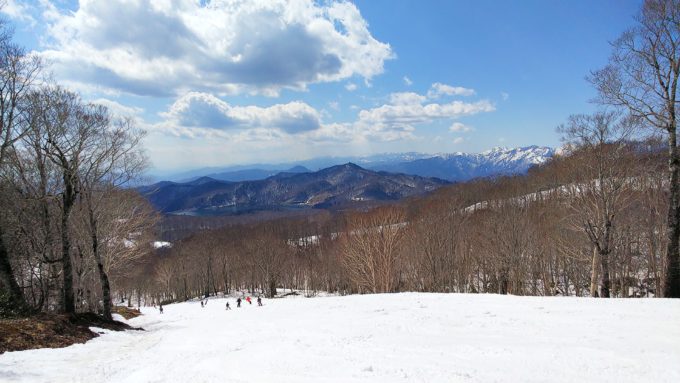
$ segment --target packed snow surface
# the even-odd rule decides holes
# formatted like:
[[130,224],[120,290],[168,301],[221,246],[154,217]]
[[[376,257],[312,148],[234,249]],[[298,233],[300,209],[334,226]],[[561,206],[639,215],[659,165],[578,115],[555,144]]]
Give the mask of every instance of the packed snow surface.
[[484,295],[403,293],[399,294],[264,300],[264,307],[246,304],[239,309],[231,298],[232,311],[225,311],[225,299],[212,299],[204,309],[198,301],[165,306],[164,315],[152,308],[141,309],[145,315],[128,321],[131,325],[144,327],[147,331],[109,332],[84,344],[61,349],[48,349],[6,353],[0,356],[0,382],[397,382],[680,382],[680,300],[551,298]]

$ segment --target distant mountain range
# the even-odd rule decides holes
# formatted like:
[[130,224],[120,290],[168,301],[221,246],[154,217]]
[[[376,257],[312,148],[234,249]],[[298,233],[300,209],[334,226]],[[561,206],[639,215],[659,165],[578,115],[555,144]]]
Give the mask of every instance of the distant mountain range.
[[504,148],[497,148],[477,154],[456,153],[450,154],[442,154],[426,158],[422,158],[406,161],[368,165],[368,168],[384,171],[411,174],[427,177],[436,177],[452,181],[466,181],[474,178],[525,173],[530,167],[544,163],[554,155],[554,150],[547,147],[530,146],[530,147],[510,149]]
[[[211,215],[234,214],[262,210],[303,209],[308,208],[332,208],[360,202],[373,202],[397,200],[406,197],[425,194],[449,182],[440,179],[367,170],[355,164],[349,163],[342,165],[338,165],[315,172],[282,172],[262,180],[233,182],[220,180],[209,177],[201,177],[192,181],[183,183],[164,181],[137,189],[149,199],[154,206],[162,212],[170,214],[199,215]],[[299,171],[304,169],[296,168],[290,170]]]
[[[257,168],[226,171],[211,173],[201,176],[202,177],[208,177],[217,180],[236,182],[242,181],[266,179],[267,178],[282,173],[304,173],[312,171],[303,166],[297,166],[283,170],[261,169]],[[178,182],[190,182],[200,177],[190,177]]]
[[237,182],[248,180],[262,180],[282,172],[289,173],[302,173],[327,168],[343,163],[355,163],[366,169],[408,174],[426,177],[435,177],[454,182],[483,177],[524,173],[532,166],[544,163],[555,154],[555,150],[549,147],[530,146],[519,148],[495,148],[478,154],[458,153],[443,154],[405,153],[390,153],[359,157],[325,157],[285,164],[265,164],[243,165],[220,168],[205,168],[177,174],[165,178],[179,182],[191,181],[201,177],[209,177],[217,180]]

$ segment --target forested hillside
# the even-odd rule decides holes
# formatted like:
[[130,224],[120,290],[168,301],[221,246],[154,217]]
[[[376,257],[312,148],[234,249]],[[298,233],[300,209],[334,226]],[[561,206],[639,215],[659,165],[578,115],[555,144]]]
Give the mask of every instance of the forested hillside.
[[661,172],[665,159],[656,142],[638,143],[621,141],[620,146],[606,145],[575,151],[532,170],[528,175],[481,180],[445,187],[428,197],[411,199],[367,212],[350,212],[311,219],[281,219],[268,222],[206,231],[177,243],[150,267],[156,277],[148,292],[158,294],[160,299],[182,299],[198,295],[243,289],[268,291],[271,296],[275,287],[344,293],[413,291],[510,293],[518,295],[641,296],[658,296],[663,268],[664,233],[667,185]]

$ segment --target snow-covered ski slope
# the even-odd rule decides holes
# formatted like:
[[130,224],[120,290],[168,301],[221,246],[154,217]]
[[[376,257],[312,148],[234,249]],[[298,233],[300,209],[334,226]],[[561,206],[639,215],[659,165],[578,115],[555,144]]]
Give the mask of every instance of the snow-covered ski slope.
[[404,293],[359,296],[265,300],[263,308],[254,303],[241,308],[225,311],[225,299],[214,299],[203,309],[198,302],[167,305],[162,315],[152,308],[143,309],[145,315],[129,321],[132,325],[145,327],[146,332],[107,333],[85,344],[63,348],[6,353],[0,357],[0,382],[7,382],[316,382],[680,382],[680,300],[555,298],[484,295]]

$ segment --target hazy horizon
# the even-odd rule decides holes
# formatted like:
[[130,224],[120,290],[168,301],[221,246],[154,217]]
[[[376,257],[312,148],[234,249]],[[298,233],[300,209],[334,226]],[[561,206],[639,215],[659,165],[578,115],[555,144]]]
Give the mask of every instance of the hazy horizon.
[[[421,155],[425,157],[434,157],[438,155],[456,154],[467,155],[482,154],[496,150],[511,150],[522,149],[531,147],[548,148],[555,150],[559,150],[559,147],[546,146],[542,145],[528,145],[520,147],[496,146],[482,151],[470,152],[459,151],[455,152],[436,152],[432,153],[422,152],[386,152],[352,156],[350,155],[333,155],[312,157],[278,162],[274,161],[270,162],[249,162],[207,166],[189,167],[183,168],[161,169],[151,168],[146,172],[146,176],[151,178],[166,177],[180,177],[186,174],[198,172],[211,171],[232,171],[256,169],[259,167],[270,168],[276,168],[276,170],[285,170],[286,167],[303,166],[307,162],[327,160],[339,160],[334,164],[340,164],[347,160],[358,159],[368,159],[376,157],[382,157],[411,154],[416,155]],[[308,167],[312,172],[320,169],[315,168],[313,169]]]

